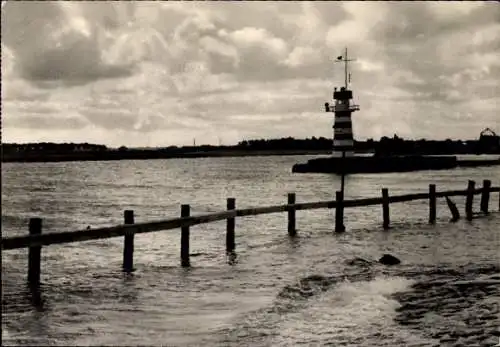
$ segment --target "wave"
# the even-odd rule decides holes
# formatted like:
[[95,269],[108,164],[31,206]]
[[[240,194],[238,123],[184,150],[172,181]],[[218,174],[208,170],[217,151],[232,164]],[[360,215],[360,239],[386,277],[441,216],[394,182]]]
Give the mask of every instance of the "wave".
[[472,264],[467,266],[457,267],[448,267],[425,270],[418,275],[419,279],[409,290],[394,294],[394,298],[401,302],[401,307],[397,309],[398,315],[394,318],[398,324],[414,331],[418,331],[427,337],[438,341],[441,345],[453,343],[461,343],[465,345],[493,345],[498,342],[500,319],[499,301],[500,297],[500,266],[493,264],[478,265]]
[[[468,338],[472,346],[498,336],[498,305],[495,301],[499,294],[500,268],[495,265],[488,265],[448,266],[411,268],[402,266],[388,268],[371,259],[355,258],[345,261],[346,267],[342,273],[334,275],[313,274],[299,278],[296,282],[284,285],[278,292],[272,304],[254,311],[245,313],[233,321],[233,325],[221,331],[224,337],[219,343],[226,345],[266,345],[279,346],[303,344],[373,346],[374,340],[379,345],[409,345],[430,346]],[[464,320],[463,311],[468,312],[468,318]],[[457,323],[465,329],[456,328]]]
[[[278,292],[270,305],[242,315],[233,321],[233,325],[220,332],[225,337],[216,343],[227,345],[279,345],[285,340],[284,345],[291,345],[314,342],[314,337],[301,341],[288,341],[292,336],[284,336],[283,326],[289,324],[293,325],[294,317],[300,316],[303,311],[318,305],[327,309],[322,316],[315,319],[313,324],[324,324],[317,322],[328,315],[329,328],[346,324],[353,319],[346,312],[359,312],[373,309],[373,312],[394,312],[398,302],[388,297],[394,293],[408,288],[413,281],[403,278],[387,276],[382,273],[383,266],[379,264],[374,260],[359,258],[354,258],[346,262],[347,267],[344,272],[332,275],[312,274],[300,278],[295,282],[284,285]],[[366,303],[378,303],[381,305],[375,309]],[[343,317],[347,319],[344,323],[338,321],[339,317]],[[332,313],[336,310],[343,313],[339,315]],[[299,325],[303,324],[304,319],[300,318]],[[295,338],[304,334],[292,334]],[[323,337],[327,338],[329,334],[326,331]]]

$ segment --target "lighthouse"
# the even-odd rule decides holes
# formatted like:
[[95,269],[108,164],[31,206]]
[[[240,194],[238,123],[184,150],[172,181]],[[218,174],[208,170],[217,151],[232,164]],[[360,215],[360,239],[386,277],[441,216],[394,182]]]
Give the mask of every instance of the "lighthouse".
[[350,157],[354,156],[354,143],[351,113],[359,110],[359,106],[352,103],[353,93],[349,88],[350,78],[350,73],[348,73],[348,62],[355,61],[352,59],[348,59],[347,48],[346,48],[343,56],[338,56],[336,62],[344,62],[345,80],[345,85],[338,90],[335,87],[333,94],[334,103],[333,108],[329,103],[325,103],[326,112],[334,112],[333,137],[333,147],[332,156],[337,158],[342,157]]

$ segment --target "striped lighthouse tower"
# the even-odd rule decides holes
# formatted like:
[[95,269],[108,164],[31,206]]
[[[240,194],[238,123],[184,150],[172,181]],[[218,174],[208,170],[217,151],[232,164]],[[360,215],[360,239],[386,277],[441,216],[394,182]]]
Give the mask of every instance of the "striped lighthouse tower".
[[349,60],[347,54],[347,48],[346,48],[343,56],[338,56],[336,62],[344,62],[345,66],[345,85],[338,90],[334,88],[333,99],[336,101],[333,107],[327,103],[325,103],[326,112],[334,112],[333,137],[333,148],[332,157],[350,157],[354,156],[354,142],[351,116],[352,112],[360,110],[358,105],[351,104],[351,101],[353,94],[348,85],[350,81],[350,73],[348,73],[348,62],[353,60]]

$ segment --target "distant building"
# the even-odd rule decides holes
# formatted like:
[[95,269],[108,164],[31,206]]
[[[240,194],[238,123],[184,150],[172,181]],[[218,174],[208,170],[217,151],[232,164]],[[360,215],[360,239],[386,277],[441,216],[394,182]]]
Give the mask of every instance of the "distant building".
[[497,135],[494,131],[489,128],[485,128],[480,134],[478,145],[480,151],[486,153],[494,153],[500,151],[500,136]]

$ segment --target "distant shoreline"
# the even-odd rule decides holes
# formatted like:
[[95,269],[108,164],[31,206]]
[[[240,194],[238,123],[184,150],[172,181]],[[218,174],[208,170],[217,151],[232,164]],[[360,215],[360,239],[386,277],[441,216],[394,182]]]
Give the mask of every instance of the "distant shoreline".
[[106,161],[131,160],[175,159],[190,158],[221,157],[235,157],[258,156],[282,156],[305,155],[327,155],[331,153],[331,150],[278,150],[230,151],[210,151],[206,152],[202,151],[197,152],[175,153],[163,153],[159,151],[131,151],[124,152],[120,151],[98,152],[84,152],[68,154],[56,154],[24,153],[21,155],[2,155],[2,163],[17,162],[25,163],[32,162],[59,162],[82,161]]
[[[18,155],[2,155],[2,163],[23,163],[46,162],[69,162],[100,161],[139,160],[174,159],[197,158],[224,157],[274,156],[320,155],[331,155],[331,150],[238,150],[201,151],[180,153],[168,153],[152,150],[146,151],[142,150],[138,151],[132,150],[127,151],[87,152],[79,152],[68,154],[15,153]],[[450,153],[446,155],[482,155],[477,153]],[[406,153],[405,155],[444,155],[440,153],[432,154],[428,153],[424,154],[418,153]],[[374,154],[374,151],[357,151],[356,154]],[[496,155],[493,153],[481,153],[485,154]]]
[[[30,143],[26,144],[6,143],[1,144],[2,154],[2,162],[53,162],[86,161],[142,160],[186,158],[266,156],[319,155],[330,155],[332,150],[332,141],[326,138],[296,139],[290,137],[288,138],[264,140],[265,139],[242,141],[236,145],[226,146],[215,146],[209,145],[177,147],[173,146],[158,148],[128,148],[124,146],[117,149],[111,149],[104,145],[84,143]],[[443,141],[433,140],[405,140],[396,136],[392,138],[383,137],[378,141],[369,140],[365,141],[355,141],[353,146],[356,153],[377,153],[381,155],[443,155],[484,154],[500,154],[500,137],[495,135],[487,135],[481,134],[479,140],[452,140],[448,139]]]

